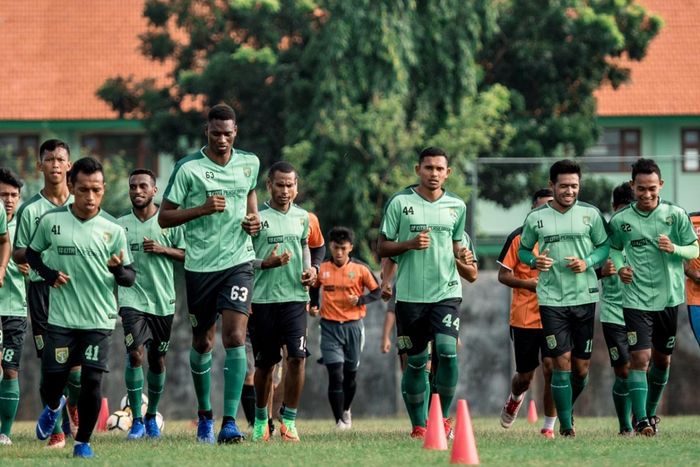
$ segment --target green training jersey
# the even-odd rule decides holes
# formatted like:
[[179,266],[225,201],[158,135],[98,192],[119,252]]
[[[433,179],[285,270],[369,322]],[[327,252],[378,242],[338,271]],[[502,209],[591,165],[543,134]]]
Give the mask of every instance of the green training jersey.
[[[4,284],[0,290],[0,316],[27,316],[27,305],[26,298],[25,277],[19,270],[14,260],[11,257],[7,267]],[[17,222],[17,217],[15,215],[7,224],[7,231],[9,235],[9,239],[12,244],[14,240]],[[5,212],[4,208],[0,207],[4,215]]]
[[409,250],[394,258],[398,264],[396,279],[396,301],[418,303],[434,303],[448,299],[462,297],[462,288],[455,261],[453,242],[462,242],[466,218],[466,204],[455,195],[445,191],[440,198],[432,202],[427,200],[417,193],[412,186],[394,195],[387,203],[381,225],[381,233],[390,241],[401,242],[411,240],[424,230],[430,229],[430,247],[423,250]]
[[41,258],[47,266],[55,270],[62,271],[70,277],[68,283],[58,288],[50,288],[48,324],[71,329],[91,329],[114,330],[117,313],[117,305],[115,295],[116,282],[113,275],[108,269],[107,263],[112,255],[118,255],[123,252],[123,265],[129,265],[131,261],[124,231],[114,218],[103,210],[96,216],[86,221],[76,218],[69,206],[52,210],[43,215],[29,246],[32,250],[43,253]]
[[[15,216],[17,219],[17,229],[14,242],[15,249],[28,247],[34,233],[38,225],[40,218],[48,211],[62,206],[55,205],[39,192],[20,206]],[[44,281],[35,270],[31,270],[29,276],[30,281],[35,282]],[[73,202],[73,195],[70,194],[63,206],[66,206]]]
[[252,302],[257,304],[309,301],[308,289],[300,283],[303,270],[303,248],[307,243],[309,232],[309,217],[308,212],[292,203],[286,214],[273,208],[266,202],[259,211],[262,228],[258,235],[253,238],[256,258],[263,259],[269,256],[275,246],[279,245],[276,254],[280,255],[287,251],[291,252],[291,259],[287,264],[276,268],[262,269],[256,270]]
[[531,251],[537,243],[540,253],[549,250],[548,256],[554,261],[549,271],[540,271],[537,289],[538,305],[562,307],[581,305],[599,301],[599,287],[593,264],[587,260],[588,268],[582,273],[574,273],[567,266],[568,262],[567,257],[576,257],[580,259],[587,259],[595,249],[606,244],[608,236],[606,223],[598,209],[584,202],[577,201],[568,210],[562,213],[547,204],[540,206],[529,213],[524,222],[520,248]]
[[476,251],[476,250],[469,234],[465,231],[462,238],[461,244],[464,248],[465,247],[471,251],[473,255],[474,259],[474,261],[478,261],[478,257]]
[[145,221],[141,221],[132,211],[118,218],[117,221],[124,229],[136,272],[136,280],[132,287],[118,287],[118,301],[119,307],[129,307],[140,311],[158,316],[165,316],[172,315],[175,311],[174,260],[165,255],[144,252],[143,243],[145,238],[153,240],[166,247],[184,249],[185,245],[184,236],[184,226],[179,226],[172,228],[161,228],[158,223],[158,212]]
[[601,280],[602,290],[601,294],[600,317],[601,323],[607,323],[616,324],[624,326],[625,324],[623,313],[623,284],[618,274],[604,277]]
[[633,269],[633,283],[623,286],[623,307],[648,311],[660,311],[667,307],[679,305],[685,301],[685,279],[683,261],[681,257],[661,251],[658,247],[658,237],[662,234],[667,235],[674,245],[685,246],[697,242],[697,236],[688,215],[682,208],[665,201],[660,201],[659,205],[651,212],[639,211],[634,203],[616,212],[611,219],[610,224],[612,232],[611,243],[612,248],[625,251],[627,264]]
[[186,247],[185,269],[196,272],[212,272],[224,270],[255,258],[250,236],[243,230],[241,223],[247,212],[247,199],[249,192],[255,188],[259,171],[259,160],[254,154],[234,149],[227,165],[221,166],[209,159],[203,149],[179,161],[176,165],[164,194],[164,198],[184,209],[200,206],[205,203],[207,197],[215,195],[226,196],[226,206],[223,212],[199,217],[184,224]]

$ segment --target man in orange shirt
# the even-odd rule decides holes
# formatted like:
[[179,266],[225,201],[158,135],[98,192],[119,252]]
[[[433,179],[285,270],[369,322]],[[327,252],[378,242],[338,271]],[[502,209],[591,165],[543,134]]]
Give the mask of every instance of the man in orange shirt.
[[[511,384],[511,392],[501,412],[501,425],[505,428],[511,427],[524,400],[524,394],[530,386],[541,355],[545,382],[544,395],[544,405],[545,421],[541,433],[548,438],[554,438],[553,428],[556,421],[556,411],[552,397],[550,384],[552,372],[552,360],[547,355],[547,348],[543,334],[536,292],[538,277],[538,271],[521,262],[518,257],[522,227],[520,227],[510,234],[499,256],[498,262],[501,266],[498,275],[499,282],[512,288],[512,295],[510,319],[510,331],[515,353],[516,371]],[[532,210],[553,199],[551,189],[540,189],[533,195]]]
[[[351,425],[351,414],[350,407],[356,391],[356,375],[365,338],[363,320],[366,313],[366,304],[378,300],[381,294],[381,290],[369,267],[363,263],[348,256],[353,249],[354,233],[350,229],[343,227],[334,227],[329,233],[329,247],[332,257],[321,264],[315,287],[321,287],[321,349],[323,362],[327,368],[329,376],[328,397],[338,429],[349,429]],[[315,315],[319,310],[313,306],[310,314]],[[365,289],[370,291],[364,295]]]
[[[700,346],[700,258],[696,258],[686,263],[685,267],[686,283],[686,301],[688,309],[689,319],[695,338]],[[689,215],[699,239],[700,241],[700,212],[694,212]]]

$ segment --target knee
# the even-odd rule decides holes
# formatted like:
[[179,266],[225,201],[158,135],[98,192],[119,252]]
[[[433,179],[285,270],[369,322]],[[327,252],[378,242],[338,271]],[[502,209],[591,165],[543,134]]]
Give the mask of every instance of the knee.
[[197,352],[201,354],[211,352],[214,346],[214,333],[212,332],[204,334],[197,335],[193,334],[192,343],[192,348]]
[[128,363],[131,368],[138,368],[142,366],[143,360],[143,346],[131,351],[128,354]]
[[100,388],[103,372],[100,370],[92,368],[84,367],[81,373],[81,396],[85,393],[86,395],[91,394],[99,394]]
[[[225,330],[222,330],[222,341],[225,348],[239,347],[245,345],[245,329],[240,329],[236,327],[232,328],[229,328]],[[213,342],[212,345],[213,348]]]
[[300,357],[288,357],[287,360],[288,370],[291,371],[303,371],[305,364],[305,359]]
[[12,380],[17,379],[18,375],[18,370],[10,368],[3,368],[1,373],[2,375],[2,379],[8,380]]
[[157,354],[151,354],[150,351],[148,356],[149,364],[149,370],[154,373],[162,373],[165,369],[165,356]]

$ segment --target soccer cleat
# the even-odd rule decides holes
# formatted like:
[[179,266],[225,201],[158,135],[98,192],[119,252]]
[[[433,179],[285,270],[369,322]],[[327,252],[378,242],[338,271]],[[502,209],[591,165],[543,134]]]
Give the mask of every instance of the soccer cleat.
[[52,434],[49,439],[49,441],[46,446],[46,448],[51,449],[61,449],[65,447],[66,443],[66,437],[64,433],[60,432],[61,433]]
[[159,427],[155,416],[149,416],[147,415],[145,419],[145,433],[148,438],[155,439],[159,439],[161,436],[161,432]]
[[12,442],[10,438],[5,434],[0,434],[0,445],[8,445],[6,446],[12,445]]
[[265,441],[269,441],[270,437],[270,430],[268,422],[263,420],[261,421],[256,420],[253,427],[252,442]]
[[336,429],[341,431],[348,430],[351,428],[351,427],[346,424],[342,419],[341,419],[336,422]]
[[214,419],[208,419],[203,415],[200,414],[197,425],[197,441],[201,443],[211,444],[215,444],[214,428],[213,430],[214,423]]
[[127,435],[127,440],[135,440],[143,438],[145,435],[145,427],[142,419],[139,418],[134,419],[131,427]]
[[555,437],[554,431],[551,429],[546,428],[542,428],[540,432],[540,433],[544,438],[549,439],[554,439]]
[[40,415],[36,425],[35,432],[38,439],[43,440],[47,439],[52,433],[57,419],[66,401],[66,397],[62,396],[59,403],[59,407],[55,410],[50,409],[47,404],[44,408]]
[[655,437],[657,435],[658,435],[659,432],[658,427],[659,422],[660,424],[660,419],[657,415],[653,415],[648,417],[649,423],[652,428],[653,428]]
[[78,410],[77,405],[73,405],[67,402],[66,407],[69,416],[70,434],[74,439],[76,435],[78,430],[79,425],[79,421]]
[[450,440],[454,440],[453,420],[451,417],[449,418],[444,418],[443,421],[445,431],[446,439]]
[[351,428],[352,424],[352,417],[350,409],[343,411],[341,419],[344,424],[346,425],[346,429],[347,429]]
[[416,439],[424,439],[427,429],[424,427],[419,426],[415,426],[412,431],[410,435],[411,438]]
[[522,405],[524,400],[524,396],[518,401],[513,400],[511,396],[509,396],[502,409],[500,417],[500,422],[502,427],[506,429],[510,428],[513,424]]
[[576,434],[574,428],[569,428],[571,429],[560,429],[560,434],[562,437],[569,438],[575,438],[576,436]]
[[297,430],[296,426],[295,421],[282,419],[280,426],[280,433],[283,441],[288,442],[299,442],[300,440]]
[[73,457],[80,458],[94,458],[94,453],[89,443],[74,444]]
[[223,423],[217,439],[218,443],[221,444],[237,443],[245,439],[244,435],[238,428],[234,419],[230,418],[231,419],[226,419]]
[[652,427],[647,419],[645,419],[638,422],[635,427],[635,434],[640,435],[651,437],[655,435],[654,428]]

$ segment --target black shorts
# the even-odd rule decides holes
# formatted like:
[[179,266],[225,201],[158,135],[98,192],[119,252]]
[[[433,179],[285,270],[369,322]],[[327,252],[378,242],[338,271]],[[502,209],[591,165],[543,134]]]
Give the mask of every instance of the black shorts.
[[254,274],[252,262],[246,262],[221,271],[211,272],[201,272],[185,271],[185,277],[190,321],[195,335],[201,335],[214,326],[219,314],[224,310],[232,310],[247,315],[253,292]]
[[588,361],[591,357],[594,331],[595,303],[575,306],[558,307],[540,305],[540,312],[546,344],[551,357],[557,357],[567,352],[572,352],[573,357]]
[[609,355],[610,361],[612,367],[618,367],[623,366],[629,362],[629,348],[627,338],[627,331],[624,325],[602,322],[602,327],[605,340]]
[[172,326],[174,315],[160,316],[142,312],[133,308],[127,307],[122,307],[119,311],[124,329],[125,343],[127,351],[132,351],[137,349],[143,345],[147,346],[149,353],[153,352],[159,356],[165,356],[169,347]]
[[444,334],[457,338],[459,335],[461,298],[453,298],[434,303],[417,303],[396,301],[397,344],[400,351],[404,350],[409,355],[416,355],[424,351],[430,341],[434,339],[435,334]]
[[253,351],[255,358],[255,367],[270,368],[281,360],[281,347],[286,345],[288,357],[297,358],[307,358],[306,344],[307,320],[307,302],[286,302],[284,303],[262,304],[252,304],[252,311],[248,324]]
[[647,311],[627,308],[623,308],[623,312],[627,330],[627,339],[629,346],[629,351],[631,352],[653,348],[659,352],[666,355],[672,355],[675,346],[677,325],[678,306],[668,307],[660,311]]
[[20,316],[2,316],[0,319],[0,354],[2,358],[1,365],[3,369],[8,369],[19,370],[22,351],[27,328],[27,318]]
[[75,366],[89,367],[104,372],[108,372],[108,355],[110,348],[110,337],[113,331],[107,330],[87,330],[71,329],[51,325],[47,327],[46,341],[42,359],[42,372],[59,372],[66,371]]
[[513,343],[516,366],[516,372],[521,374],[528,373],[534,370],[539,366],[541,359],[549,356],[542,328],[523,328],[510,326],[510,331],[511,339]]
[[36,281],[38,282],[29,281],[27,288],[27,301],[32,331],[37,357],[42,359],[42,353],[45,343],[45,339],[48,323],[48,318],[49,296],[50,286],[44,281]]

